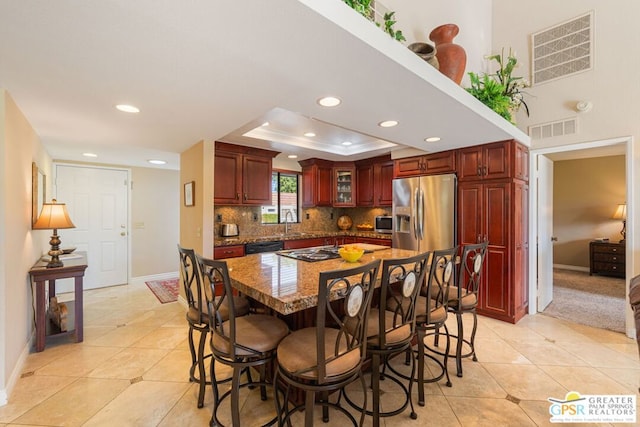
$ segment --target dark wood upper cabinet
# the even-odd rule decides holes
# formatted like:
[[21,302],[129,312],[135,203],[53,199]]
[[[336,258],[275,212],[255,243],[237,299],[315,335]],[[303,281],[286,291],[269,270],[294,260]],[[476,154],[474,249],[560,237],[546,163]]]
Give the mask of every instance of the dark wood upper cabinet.
[[515,143],[515,156],[514,177],[521,180],[525,181],[529,181],[529,152],[528,147],[518,143]]
[[355,162],[356,164],[357,190],[357,206],[362,207],[386,207],[392,205],[392,184],[394,169],[394,163],[388,155]]
[[333,163],[325,160],[313,158],[300,161],[298,162],[302,167],[302,208],[321,206],[332,206],[333,186]]
[[242,184],[242,154],[220,151],[216,150],[214,158],[214,203],[218,204],[237,205],[241,204]]
[[357,185],[356,200],[358,206],[374,206],[374,165],[370,163],[357,165],[356,174],[358,186]]
[[272,159],[279,153],[274,151],[253,148],[235,145],[222,142],[215,142],[214,169],[214,203],[225,205],[262,205],[271,204]]
[[508,140],[494,143],[460,149],[458,157],[458,177],[459,181],[474,180],[498,179],[505,178],[514,178],[528,181],[529,176],[528,172],[529,164],[528,149],[527,147],[512,140]]
[[248,205],[270,205],[272,202],[272,158],[249,155],[243,155],[243,204]]
[[394,165],[393,161],[389,160],[385,162],[376,163],[374,166],[374,192],[375,206],[384,207],[392,206],[393,196],[393,183]]
[[403,177],[426,175],[435,175],[439,174],[452,173],[456,172],[456,150],[450,150],[431,154],[394,160],[394,177],[398,178]]

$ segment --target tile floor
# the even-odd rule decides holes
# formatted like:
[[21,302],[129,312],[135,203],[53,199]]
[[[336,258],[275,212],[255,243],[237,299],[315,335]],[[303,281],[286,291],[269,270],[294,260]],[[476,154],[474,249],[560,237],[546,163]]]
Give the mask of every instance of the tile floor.
[[[85,291],[85,341],[78,344],[65,339],[49,338],[44,352],[30,354],[7,405],[0,407],[0,427],[19,426],[207,426],[210,418],[212,406],[212,392],[208,390],[204,409],[196,408],[197,386],[187,380],[190,358],[186,338],[187,330],[183,306],[178,303],[160,304],[144,284]],[[515,325],[480,317],[477,341],[478,364],[465,359],[463,379],[452,375],[453,387],[447,388],[442,382],[426,386],[426,407],[417,407],[418,421],[410,420],[407,411],[397,416],[381,420],[383,426],[519,426],[550,425],[548,397],[563,398],[568,391],[577,391],[582,394],[638,394],[640,367],[636,342],[620,334],[578,325],[540,315],[526,317]],[[259,425],[272,411],[272,400],[261,402],[256,391],[243,390],[243,426]],[[387,380],[381,406],[388,409],[399,400],[399,395]],[[346,426],[345,418],[332,414],[330,425]],[[358,388],[348,394],[358,401]],[[301,425],[302,417],[296,417],[293,425]],[[364,424],[372,425],[369,417]],[[451,372],[456,366],[450,362]]]

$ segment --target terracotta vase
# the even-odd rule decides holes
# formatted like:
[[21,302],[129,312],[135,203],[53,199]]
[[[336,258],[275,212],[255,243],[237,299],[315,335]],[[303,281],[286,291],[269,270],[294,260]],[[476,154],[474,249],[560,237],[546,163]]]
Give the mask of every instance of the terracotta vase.
[[436,49],[436,56],[438,60],[440,73],[441,72],[459,85],[465,72],[466,62],[466,52],[462,46],[453,43],[453,38],[459,33],[459,27],[454,24],[444,24],[431,31],[429,38],[435,43]]

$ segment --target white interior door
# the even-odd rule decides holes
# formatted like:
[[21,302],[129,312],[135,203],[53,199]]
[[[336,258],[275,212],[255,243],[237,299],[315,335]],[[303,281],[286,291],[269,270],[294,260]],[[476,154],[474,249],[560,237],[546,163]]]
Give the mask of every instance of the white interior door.
[[537,214],[538,222],[537,248],[538,252],[537,279],[538,296],[537,301],[537,310],[542,311],[551,303],[553,296],[553,182],[553,162],[547,157],[543,155],[538,155],[537,174],[538,185],[537,190],[538,210]]
[[[103,287],[128,283],[128,186],[129,172],[125,170],[66,165],[56,165],[55,193],[59,202],[66,203],[70,217],[77,228],[71,229],[59,230],[63,247],[76,246],[78,251],[86,251],[88,264],[84,280],[85,289]],[[65,283],[63,290],[67,291]]]

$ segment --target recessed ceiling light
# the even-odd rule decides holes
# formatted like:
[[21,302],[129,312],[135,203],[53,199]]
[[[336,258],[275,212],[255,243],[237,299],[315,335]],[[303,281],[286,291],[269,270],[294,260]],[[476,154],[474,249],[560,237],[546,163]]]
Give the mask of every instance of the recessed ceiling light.
[[298,156],[294,154],[293,154],[286,156],[290,159],[296,159]]
[[93,158],[98,157],[98,155],[94,153],[91,153],[88,152],[81,154],[86,157],[90,157]]
[[437,142],[441,140],[441,138],[439,137],[429,137],[424,139],[426,140],[424,141],[429,142]]
[[263,123],[262,124],[261,126],[265,127],[270,125],[271,124],[267,121]]
[[305,137],[314,137],[317,135],[313,132],[307,132],[303,134]]
[[140,109],[134,106],[125,104],[119,104],[114,107],[120,111],[130,113],[139,113]]
[[398,125],[398,121],[394,120],[386,120],[388,121],[383,121],[377,124],[381,127],[387,128],[389,127],[393,127],[397,125]]
[[149,162],[149,163],[157,165],[163,165],[167,163],[166,161],[162,160],[155,159],[151,159],[147,161]]
[[349,141],[345,141],[341,143],[343,144],[341,145],[348,146],[352,145],[352,142]]
[[339,98],[331,96],[321,98],[317,100],[318,104],[325,107],[334,107],[340,104],[342,102]]

